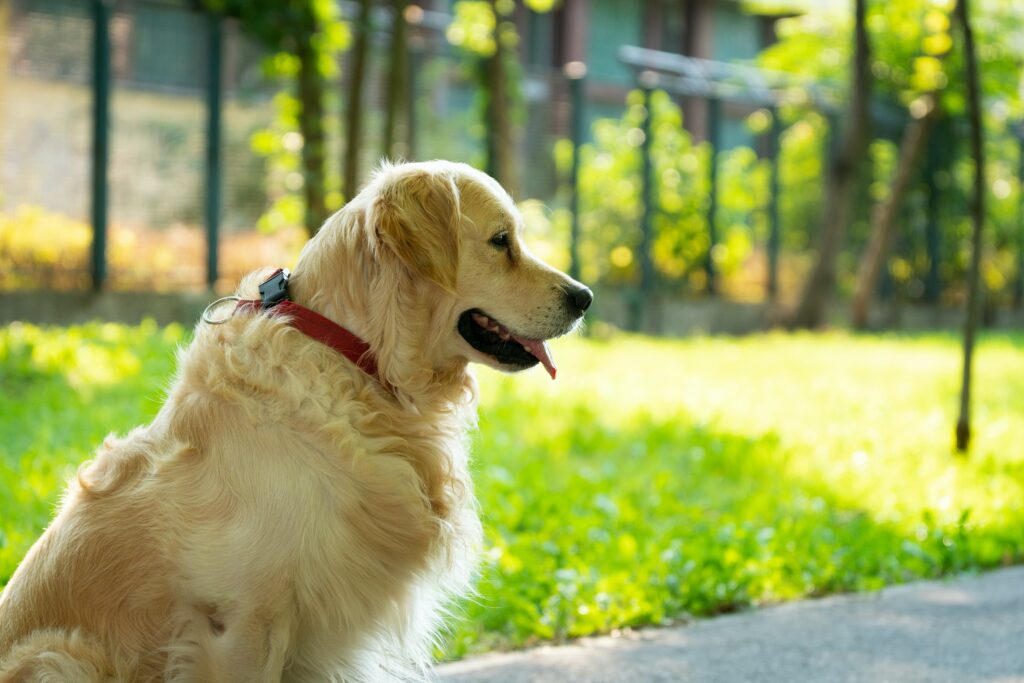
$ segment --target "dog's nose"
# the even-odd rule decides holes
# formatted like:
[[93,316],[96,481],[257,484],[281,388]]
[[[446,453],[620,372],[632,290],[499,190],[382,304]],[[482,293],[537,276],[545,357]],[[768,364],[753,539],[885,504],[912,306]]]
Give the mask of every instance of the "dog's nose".
[[567,295],[571,306],[573,307],[581,314],[589,308],[593,300],[593,291],[584,286],[574,289],[567,290]]

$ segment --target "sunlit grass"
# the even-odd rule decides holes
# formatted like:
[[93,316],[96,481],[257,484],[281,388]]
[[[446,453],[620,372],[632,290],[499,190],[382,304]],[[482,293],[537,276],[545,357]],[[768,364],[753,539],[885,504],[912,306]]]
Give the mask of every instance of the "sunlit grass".
[[[951,457],[961,368],[958,341],[954,336],[882,337],[772,334],[743,338],[698,338],[682,342],[619,336],[613,343],[571,341],[559,347],[560,379],[554,386],[538,373],[510,379],[490,373],[483,377],[483,420],[492,405],[500,408],[513,397],[544,406],[538,419],[557,435],[566,433],[566,406],[590,411],[603,427],[629,431],[652,420],[753,439],[772,438],[787,456],[779,460],[780,475],[828,484],[839,499],[867,506],[888,520],[930,509],[956,518],[958,509],[993,510],[1006,502],[999,494],[1004,477],[999,471],[1024,471],[1024,337],[988,337],[976,363],[973,448],[970,459]],[[979,490],[963,478],[984,477],[985,488]]]
[[808,595],[875,588],[886,584],[1019,560],[1024,552],[1024,337],[986,337],[976,358],[975,445],[967,459],[952,453],[960,370],[959,347],[954,336],[766,335],[739,338],[701,338],[673,341],[618,336],[609,342],[572,340],[556,345],[560,379],[554,384],[538,371],[511,378],[482,372],[481,426],[476,445],[477,480],[490,546],[477,601],[469,604],[450,653],[571,636]]
[[[838,591],[874,589],[882,585],[1024,559],[1024,336],[986,336],[977,355],[973,450],[966,459],[951,452],[960,367],[957,340],[952,336],[855,336],[777,335],[671,341],[618,336],[606,341],[573,339],[555,344],[560,379],[552,383],[541,370],[508,377],[481,370],[481,422],[475,441],[475,476],[488,539],[477,597],[464,602],[445,652],[448,656],[734,609],[749,604]],[[187,337],[179,327],[95,325],[47,331],[22,325],[0,329],[0,584],[48,520],[65,478],[110,430],[123,431],[153,416],[173,367],[173,347]]]

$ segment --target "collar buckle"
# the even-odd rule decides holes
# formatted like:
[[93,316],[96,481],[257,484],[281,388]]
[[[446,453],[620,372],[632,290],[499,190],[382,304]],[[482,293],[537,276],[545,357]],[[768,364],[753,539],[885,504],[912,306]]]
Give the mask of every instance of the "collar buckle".
[[279,269],[259,285],[259,290],[261,302],[261,308],[265,310],[271,308],[284,301],[290,299],[287,288],[290,272],[286,268]]

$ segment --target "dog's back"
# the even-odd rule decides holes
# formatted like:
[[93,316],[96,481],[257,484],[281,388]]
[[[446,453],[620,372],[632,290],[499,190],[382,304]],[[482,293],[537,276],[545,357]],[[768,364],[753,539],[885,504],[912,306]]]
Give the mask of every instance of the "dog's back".
[[[116,674],[116,680],[127,680],[148,667],[153,674],[162,666],[156,661],[145,661],[129,653],[155,653],[159,659],[160,645],[167,640],[168,613],[173,603],[166,578],[171,572],[157,538],[156,511],[145,489],[150,483],[153,443],[141,429],[121,440],[108,437],[92,462],[82,468],[66,495],[60,513],[26,557],[0,596],[0,654],[15,648],[7,657],[0,656],[0,681],[46,680],[43,674],[52,669],[69,680],[104,680]],[[118,643],[118,651],[110,651],[102,643]]]
[[[447,591],[437,574],[467,564],[469,548],[478,531],[458,429],[463,425],[452,416],[425,425],[398,415],[391,399],[368,387],[358,368],[339,362],[332,352],[273,319],[242,316],[221,328],[199,329],[191,347],[182,354],[178,379],[156,421],[122,439],[109,438],[70,486],[61,510],[0,595],[0,682],[46,680],[45,673],[76,681],[195,680],[275,681],[287,662],[295,680],[319,680],[344,671],[356,679],[386,660],[400,679],[426,664],[439,601]],[[453,499],[451,477],[459,477],[458,496]]]

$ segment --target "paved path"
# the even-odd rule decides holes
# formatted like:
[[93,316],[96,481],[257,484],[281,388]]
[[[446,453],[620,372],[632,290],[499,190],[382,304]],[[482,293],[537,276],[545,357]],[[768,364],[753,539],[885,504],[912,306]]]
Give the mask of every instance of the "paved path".
[[686,626],[643,631],[631,637],[586,639],[571,645],[544,647],[524,652],[486,655],[439,667],[438,678],[444,683],[633,683],[660,682],[705,683],[1024,683],[1024,566],[941,582],[926,582],[891,588],[878,593],[837,597],[789,604],[695,622]]

